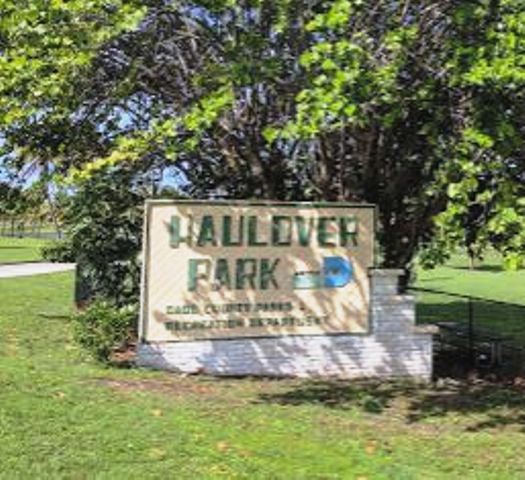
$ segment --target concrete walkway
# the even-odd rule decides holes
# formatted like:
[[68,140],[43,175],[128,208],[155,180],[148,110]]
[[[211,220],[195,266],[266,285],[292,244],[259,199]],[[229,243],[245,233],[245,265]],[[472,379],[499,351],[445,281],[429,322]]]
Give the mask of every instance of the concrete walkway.
[[22,264],[4,265],[0,265],[0,278],[6,278],[26,276],[60,272],[74,270],[76,264],[72,263],[20,263]]

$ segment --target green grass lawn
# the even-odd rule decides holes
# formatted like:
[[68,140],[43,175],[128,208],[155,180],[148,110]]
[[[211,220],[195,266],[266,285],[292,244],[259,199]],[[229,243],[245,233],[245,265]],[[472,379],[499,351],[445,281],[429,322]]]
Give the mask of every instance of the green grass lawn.
[[215,379],[207,377],[184,377],[173,374],[135,369],[106,368],[92,362],[73,344],[67,316],[71,308],[72,274],[64,274],[0,280],[2,304],[0,319],[0,478],[142,479],[147,478],[237,479],[525,479],[525,456],[521,453],[525,438],[525,398],[523,391],[478,385],[451,384],[439,387],[417,387],[411,384],[252,379]]
[[419,269],[417,273],[417,282],[415,286],[465,295],[470,295],[483,298],[525,305],[525,269],[514,271],[504,271],[500,257],[494,253],[489,255],[473,270],[469,269],[467,256],[463,254],[456,254],[446,265],[430,270]]
[[[491,254],[473,270],[469,269],[467,255],[456,255],[445,265],[432,270],[418,270],[416,287],[475,297],[472,301],[472,309],[475,327],[482,327],[512,338],[511,342],[518,346],[525,346],[525,268],[518,271],[507,271],[502,268],[501,259],[495,254]],[[468,323],[469,307],[468,300],[460,297],[429,292],[416,292],[417,300],[417,315],[419,324],[445,321]],[[491,302],[491,300],[497,301],[502,303]]]
[[0,237],[0,264],[11,263],[37,261],[41,261],[41,248],[50,242],[48,240],[29,238],[22,238]]

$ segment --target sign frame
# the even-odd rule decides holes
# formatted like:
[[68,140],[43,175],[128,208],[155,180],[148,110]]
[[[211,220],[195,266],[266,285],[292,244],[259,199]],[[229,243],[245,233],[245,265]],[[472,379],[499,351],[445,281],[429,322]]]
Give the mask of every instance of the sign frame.
[[368,203],[342,202],[338,201],[334,202],[327,201],[311,202],[303,201],[299,202],[287,201],[255,200],[238,200],[218,199],[214,200],[192,199],[146,199],[144,209],[143,234],[141,257],[140,308],[139,314],[138,335],[139,343],[147,344],[210,341],[237,341],[259,339],[276,339],[284,337],[327,336],[363,336],[370,335],[372,329],[371,320],[371,297],[369,303],[367,331],[361,332],[341,332],[295,333],[242,336],[223,336],[216,338],[194,336],[194,338],[181,340],[146,341],[147,333],[148,291],[151,244],[150,233],[152,208],[157,205],[168,206],[187,205],[205,206],[244,207],[277,207],[321,209],[325,208],[342,209],[371,209],[373,230],[371,231],[372,253],[372,265],[368,268],[373,269],[377,268],[377,243],[378,209],[377,205]]

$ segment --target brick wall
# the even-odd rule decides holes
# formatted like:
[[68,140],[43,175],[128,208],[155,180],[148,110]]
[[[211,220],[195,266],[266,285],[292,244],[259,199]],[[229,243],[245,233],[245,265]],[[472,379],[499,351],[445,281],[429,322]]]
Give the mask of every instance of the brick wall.
[[432,373],[432,330],[415,326],[415,305],[413,296],[397,294],[397,283],[401,270],[372,270],[371,277],[372,287],[370,329],[368,334],[348,334],[316,336],[297,336],[264,338],[140,344],[139,348],[138,361],[140,365],[189,373],[199,372],[216,375],[252,375],[309,377],[318,376],[333,376],[345,378],[378,377],[410,377],[422,380],[429,380]]

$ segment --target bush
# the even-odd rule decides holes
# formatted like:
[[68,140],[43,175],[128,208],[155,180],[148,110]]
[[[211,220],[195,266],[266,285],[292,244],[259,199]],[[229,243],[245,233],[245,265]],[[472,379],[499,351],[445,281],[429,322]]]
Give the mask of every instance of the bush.
[[41,251],[43,259],[52,262],[59,262],[75,263],[75,254],[73,250],[73,246],[71,242],[67,239],[63,239],[61,240],[57,240],[48,245],[42,247]]
[[137,314],[136,307],[129,306],[117,308],[106,301],[100,300],[96,300],[84,310],[74,315],[73,319],[74,323],[74,332],[75,340],[98,360],[106,363],[110,361],[112,353],[118,349],[128,346],[131,341],[135,339],[135,335],[137,323]]
[[77,265],[77,281],[76,298],[77,304],[83,304],[97,298],[108,299],[113,305],[122,306],[137,302],[140,294],[140,271],[139,254],[141,246],[144,201],[148,194],[148,188],[141,184],[140,176],[120,167],[106,171],[100,171],[76,186],[74,194],[69,197],[64,207],[64,225],[66,236],[71,245],[74,261]]

